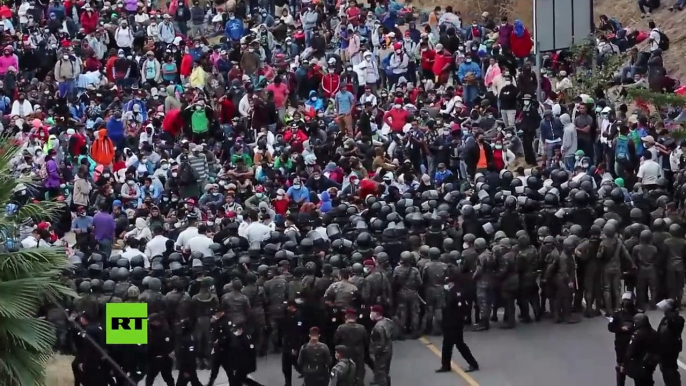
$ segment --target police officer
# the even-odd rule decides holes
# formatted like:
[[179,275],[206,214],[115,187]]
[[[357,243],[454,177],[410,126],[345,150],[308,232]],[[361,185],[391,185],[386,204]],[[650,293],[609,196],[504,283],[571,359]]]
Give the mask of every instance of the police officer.
[[424,316],[422,323],[423,329],[430,334],[441,335],[442,314],[443,304],[445,300],[443,286],[447,274],[448,266],[439,260],[441,254],[439,249],[434,247],[428,250],[429,260],[424,267],[423,272],[424,292],[426,299],[426,304]]
[[677,359],[683,347],[682,338],[682,334],[684,327],[684,318],[679,315],[676,302],[672,299],[667,299],[659,303],[664,310],[664,315],[657,329],[659,341],[660,369],[664,379],[665,386],[674,386],[681,385],[681,381],[677,363]]
[[239,385],[263,386],[247,376],[256,370],[256,355],[255,346],[250,335],[246,334],[244,330],[244,326],[240,324],[233,324],[231,331],[231,337],[228,348],[228,361],[231,365],[231,371],[229,375],[229,383],[232,385]]
[[654,384],[653,375],[656,367],[659,361],[659,340],[656,332],[651,326],[647,314],[639,313],[634,316],[634,330],[632,335],[628,344],[624,366],[621,370],[634,380],[635,386],[651,386]]
[[334,344],[348,347],[348,353],[347,357],[353,361],[356,365],[355,377],[358,386],[364,386],[365,370],[365,353],[367,349],[368,341],[368,335],[365,327],[358,323],[358,312],[354,309],[347,309],[345,315],[345,323],[339,326],[334,336]]
[[250,306],[249,323],[249,328],[246,324],[247,329],[246,333],[254,337],[258,355],[262,356],[266,355],[267,347],[267,342],[265,338],[266,326],[266,317],[265,306],[267,303],[266,294],[263,287],[257,285],[257,276],[250,271],[246,276],[247,285],[240,291],[248,298]]
[[463,357],[467,362],[469,366],[465,371],[470,372],[479,370],[479,366],[472,354],[471,351],[464,341],[463,333],[465,317],[465,313],[470,311],[463,295],[463,289],[457,284],[458,282],[455,277],[449,277],[445,286],[446,296],[445,307],[443,311],[443,337],[441,361],[441,368],[435,371],[438,373],[451,371],[451,362],[453,347],[455,346]]
[[490,329],[489,320],[491,313],[491,308],[493,300],[493,283],[496,266],[495,260],[488,248],[487,242],[482,238],[477,238],[474,243],[475,250],[479,254],[475,271],[472,278],[477,281],[477,300],[480,310],[480,323],[474,327],[474,331],[482,331]]
[[302,372],[304,382],[304,386],[318,386],[326,384],[329,379],[329,370],[331,367],[331,357],[330,352],[327,346],[319,341],[319,328],[315,326],[310,328],[309,333],[309,342],[303,345],[300,350],[297,363]]
[[75,339],[75,344],[77,349],[75,358],[71,368],[74,372],[74,378],[84,386],[94,386],[101,385],[106,383],[100,353],[91,341],[95,342],[95,345],[102,347],[105,343],[104,333],[100,325],[95,320],[89,319],[92,317],[87,313],[82,313],[79,318],[78,322],[83,330],[74,329]]
[[151,314],[149,317],[149,330],[147,352],[147,360],[148,366],[146,378],[146,386],[152,386],[157,375],[161,374],[163,379],[168,386],[174,386],[174,380],[172,374],[172,363],[171,354],[174,349],[174,338],[172,333],[167,326],[163,314]]
[[684,261],[686,261],[686,241],[683,236],[684,232],[679,224],[671,224],[669,228],[669,232],[671,236],[664,241],[668,254],[666,272],[666,278],[668,294],[669,298],[674,299],[679,306],[683,295],[685,272]]
[[348,355],[348,348],[343,345],[337,345],[335,348],[335,358],[337,361],[336,365],[332,368],[330,375],[329,386],[356,386],[356,363],[351,360]]
[[616,358],[616,382],[617,386],[625,386],[626,374],[621,370],[624,366],[626,358],[626,351],[633,332],[633,318],[637,311],[634,300],[634,294],[631,292],[626,292],[622,295],[621,302],[621,307],[613,313],[608,324],[608,330],[615,335],[614,343]]
[[280,327],[283,332],[283,346],[281,360],[282,370],[285,380],[285,385],[290,386],[292,383],[292,370],[294,366],[299,373],[300,371],[297,359],[299,350],[306,338],[305,321],[295,301],[288,301],[285,314],[281,320],[282,326]]
[[247,321],[250,310],[250,303],[248,297],[241,292],[243,288],[241,280],[235,277],[231,282],[230,287],[230,291],[223,293],[221,300],[221,304],[227,312],[230,321],[235,324],[243,324]]
[[225,310],[226,305],[222,304],[216,311],[211,321],[211,328],[213,340],[213,349],[214,355],[212,359],[210,377],[208,385],[213,385],[217,377],[220,367],[223,368],[229,379],[232,377],[232,364],[229,357],[229,344],[231,339],[232,331],[231,333],[232,323],[231,318]]
[[186,386],[189,382],[193,386],[202,386],[202,385],[197,376],[197,359],[196,341],[194,337],[192,324],[190,320],[187,319],[181,322],[181,341],[179,349],[179,355],[177,358],[177,367],[179,371],[179,377],[177,381],[177,386]]
[[616,227],[612,224],[606,224],[603,228],[603,234],[605,237],[600,243],[597,254],[598,257],[603,264],[602,272],[603,296],[606,315],[612,315],[612,308],[618,306],[620,296],[621,272],[622,261],[628,260],[632,267],[636,267],[636,265],[622,243],[616,238]]
[[576,265],[574,259],[575,240],[571,237],[564,240],[562,253],[554,255],[553,259],[548,265],[545,275],[547,282],[552,284],[555,288],[555,297],[551,309],[555,323],[565,322],[571,324],[578,322],[571,314],[573,292],[577,285],[576,274]]
[[[647,310],[646,305],[651,309],[655,309],[656,303],[657,280],[656,263],[658,259],[658,249],[653,243],[653,233],[649,230],[643,230],[639,237],[639,244],[633,248],[631,255],[638,267],[636,288],[637,296],[637,305],[640,310]],[[650,290],[650,297],[649,302],[647,299],[649,288]]]

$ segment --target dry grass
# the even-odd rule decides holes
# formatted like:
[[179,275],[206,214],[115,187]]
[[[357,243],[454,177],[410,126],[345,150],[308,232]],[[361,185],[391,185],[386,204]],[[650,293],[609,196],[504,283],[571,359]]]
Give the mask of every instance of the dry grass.
[[[672,13],[668,11],[667,7],[675,2],[673,1],[662,1],[663,5],[651,15],[656,24],[670,39],[670,48],[667,52],[663,54],[664,64],[669,75],[675,77],[683,82],[686,81],[686,67],[681,65],[686,48],[686,30],[683,26],[683,20],[686,15],[684,12],[678,12]],[[639,10],[634,0],[595,0],[595,9],[596,15],[604,14],[610,17],[615,17],[622,22],[623,26],[629,27],[633,29],[648,30],[648,19],[641,19]]]
[[74,358],[70,356],[57,355],[48,362],[46,369],[46,386],[74,386],[74,379],[71,364]]
[[441,6],[444,10],[446,6],[452,6],[454,10],[460,12],[465,22],[468,22],[474,19],[480,19],[480,15],[485,11],[490,13],[494,18],[505,14],[511,20],[519,19],[523,21],[525,25],[531,27],[533,13],[532,4],[532,0],[462,0],[457,2],[442,0],[437,1],[421,0],[417,0],[413,2],[416,7],[424,9],[431,10],[436,6]]

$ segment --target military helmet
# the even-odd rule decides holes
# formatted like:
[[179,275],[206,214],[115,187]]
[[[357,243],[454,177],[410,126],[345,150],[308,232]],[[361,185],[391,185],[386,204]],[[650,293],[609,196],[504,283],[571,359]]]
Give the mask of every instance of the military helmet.
[[441,253],[440,249],[435,247],[431,247],[428,252],[428,255],[431,260],[436,260],[440,257]]
[[80,293],[90,293],[92,287],[90,281],[83,281],[79,284],[78,291]]
[[485,239],[481,238],[477,238],[474,242],[474,247],[478,250],[484,250],[486,249],[488,245]]
[[111,293],[114,291],[115,287],[115,282],[112,280],[106,280],[103,284],[103,292],[106,293]]

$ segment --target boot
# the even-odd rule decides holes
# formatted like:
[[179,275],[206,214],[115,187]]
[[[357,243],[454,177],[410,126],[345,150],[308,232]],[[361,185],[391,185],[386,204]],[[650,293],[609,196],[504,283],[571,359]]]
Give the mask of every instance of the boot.
[[480,323],[474,326],[473,331],[477,332],[480,331],[486,331],[490,329],[489,323],[487,319],[486,318],[485,322]]

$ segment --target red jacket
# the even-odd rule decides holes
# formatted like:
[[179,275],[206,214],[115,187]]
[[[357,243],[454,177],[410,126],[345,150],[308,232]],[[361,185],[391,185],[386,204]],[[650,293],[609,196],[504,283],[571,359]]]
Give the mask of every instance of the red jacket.
[[392,131],[398,133],[402,133],[404,125],[407,123],[408,113],[404,108],[399,109],[393,108],[384,114],[384,122],[389,125]]
[[92,11],[90,12],[83,12],[81,15],[80,20],[82,28],[84,28],[86,34],[95,32],[98,25],[98,13]]
[[175,109],[167,112],[162,123],[162,127],[164,131],[170,134],[175,137],[181,133],[183,129],[183,121],[181,117],[181,110]]
[[106,67],[106,75],[108,79],[111,83],[115,81],[113,68],[114,70],[114,64],[117,59],[117,55],[112,55],[114,56],[111,56],[107,59],[105,69]]
[[224,98],[220,103],[220,109],[219,113],[220,113],[219,119],[221,124],[229,124],[236,113],[236,109],[233,103],[230,98]]
[[452,61],[452,56],[447,55],[449,52],[444,51],[440,53],[436,53],[435,60],[433,65],[432,70],[435,76],[439,76],[443,74],[443,68]]
[[363,200],[366,199],[367,196],[371,195],[376,196],[378,191],[377,185],[378,184],[373,181],[368,179],[363,179],[360,183],[360,187],[358,192],[359,194],[359,198]]
[[323,76],[322,80],[322,84],[323,96],[326,98],[332,98],[336,93],[339,89],[340,85],[340,75],[336,74],[328,73]]
[[294,132],[293,130],[288,130],[284,135],[284,139],[286,142],[290,142],[294,140],[296,140],[301,143],[302,143],[308,140],[307,136],[302,130],[298,129]]
[[427,50],[421,53],[421,66],[423,70],[432,71],[433,71],[433,67],[434,61],[436,57],[436,52],[433,50],[428,50],[427,48]]
[[524,33],[521,37],[517,37],[514,32],[510,34],[510,42],[511,50],[514,56],[518,58],[523,58],[527,57],[531,54],[531,50],[533,46],[530,34],[528,29],[524,28]]
[[285,196],[284,195],[284,199],[278,200],[280,199],[274,199],[272,202],[274,210],[275,213],[280,215],[285,216],[288,210],[289,204],[289,199]]
[[193,59],[191,55],[189,54],[184,54],[182,58],[179,74],[186,77],[190,76],[191,73],[193,68]]
[[82,134],[77,132],[72,136],[71,137],[69,143],[69,150],[72,155],[76,156],[81,155],[81,148],[87,144],[86,137]]

